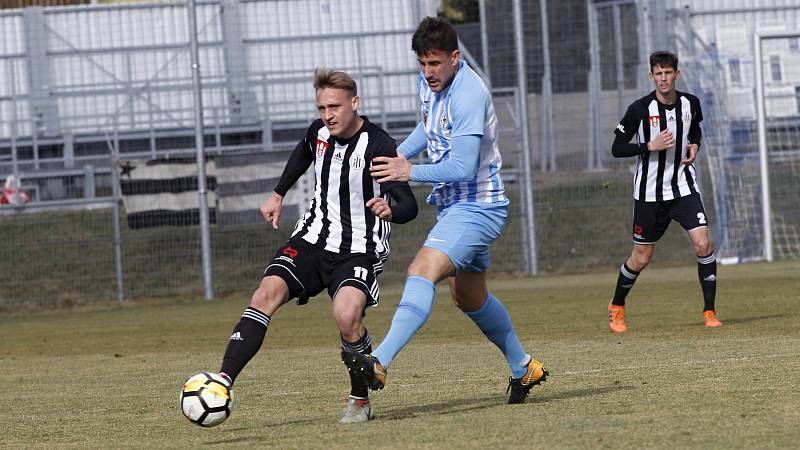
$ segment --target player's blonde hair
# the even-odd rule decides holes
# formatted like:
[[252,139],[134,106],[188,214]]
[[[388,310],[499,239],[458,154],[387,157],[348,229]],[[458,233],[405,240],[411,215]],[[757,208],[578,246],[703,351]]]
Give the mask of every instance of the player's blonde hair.
[[315,68],[314,81],[314,87],[316,91],[323,88],[331,88],[345,90],[350,92],[352,97],[357,96],[357,85],[355,80],[345,72],[331,69],[321,68]]

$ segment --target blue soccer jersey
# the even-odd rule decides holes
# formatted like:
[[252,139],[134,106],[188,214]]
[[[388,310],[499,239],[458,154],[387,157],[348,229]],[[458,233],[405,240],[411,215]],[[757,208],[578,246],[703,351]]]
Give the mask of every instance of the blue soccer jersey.
[[476,176],[470,181],[462,182],[434,183],[432,192],[428,198],[428,203],[443,209],[455,203],[471,202],[498,203],[507,201],[500,173],[502,161],[498,146],[497,120],[490,93],[480,77],[461,59],[459,68],[450,86],[443,91],[438,93],[431,90],[421,72],[418,81],[422,122],[427,140],[427,153],[433,165],[450,159],[453,138],[472,135],[481,137]]

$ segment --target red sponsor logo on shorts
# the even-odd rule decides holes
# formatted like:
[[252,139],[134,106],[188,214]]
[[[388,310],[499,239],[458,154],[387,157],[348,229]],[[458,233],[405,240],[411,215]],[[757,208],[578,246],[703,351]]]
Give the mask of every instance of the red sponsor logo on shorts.
[[642,235],[643,231],[643,227],[641,225],[637,224],[634,227],[634,237],[638,239],[643,239]]
[[283,250],[283,254],[293,259],[297,256],[299,252],[295,249],[290,246],[288,246]]

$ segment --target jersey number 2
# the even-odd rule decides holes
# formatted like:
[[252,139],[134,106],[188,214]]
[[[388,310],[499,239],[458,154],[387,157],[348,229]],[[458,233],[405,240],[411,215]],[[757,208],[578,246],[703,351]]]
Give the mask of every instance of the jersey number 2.
[[707,223],[706,218],[704,213],[700,212],[698,214],[697,212],[698,223],[701,224],[705,224]]

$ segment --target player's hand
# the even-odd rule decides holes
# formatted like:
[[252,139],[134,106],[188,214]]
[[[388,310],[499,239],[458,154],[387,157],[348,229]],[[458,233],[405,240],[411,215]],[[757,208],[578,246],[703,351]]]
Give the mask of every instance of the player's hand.
[[385,221],[391,221],[392,217],[392,212],[390,207],[384,199],[380,197],[375,197],[370,199],[366,203],[366,205],[375,216]]
[[260,206],[260,211],[266,222],[271,223],[274,229],[278,229],[278,224],[281,213],[283,196],[273,192],[273,195]]
[[648,150],[652,152],[665,150],[671,147],[675,144],[674,138],[671,132],[667,128],[656,135],[657,136],[648,143]]
[[370,173],[380,184],[388,181],[393,181],[406,182],[410,180],[411,170],[412,166],[404,156],[400,155],[396,157],[389,157],[381,156],[373,158],[373,162],[370,168]]
[[695,160],[699,148],[698,144],[687,144],[686,147],[686,157],[680,161],[686,165],[692,164]]

